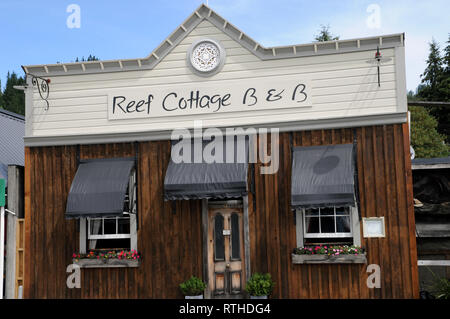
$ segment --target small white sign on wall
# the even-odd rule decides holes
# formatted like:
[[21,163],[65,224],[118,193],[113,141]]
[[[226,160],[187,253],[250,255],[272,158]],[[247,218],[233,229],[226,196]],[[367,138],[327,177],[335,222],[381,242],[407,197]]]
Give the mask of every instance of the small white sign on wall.
[[363,234],[365,238],[376,237],[385,237],[385,226],[384,217],[372,217],[368,218],[364,218],[362,219],[363,223]]
[[294,108],[312,107],[311,82],[300,75],[278,77],[245,79],[187,83],[167,85],[161,85],[150,87],[114,89],[108,92],[108,120],[114,120],[140,118],[149,118],[192,115],[196,114],[251,111]]

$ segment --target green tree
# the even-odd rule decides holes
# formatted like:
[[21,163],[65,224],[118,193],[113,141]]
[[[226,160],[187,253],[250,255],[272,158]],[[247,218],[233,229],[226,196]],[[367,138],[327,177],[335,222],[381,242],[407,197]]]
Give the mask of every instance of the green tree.
[[75,62],[83,62],[94,61],[98,61],[99,59],[99,58],[93,55],[90,55],[85,59],[84,55],[80,60],[78,57],[75,59]]
[[[433,39],[429,45],[430,50],[425,71],[421,76],[422,80],[417,90],[417,100],[448,102],[450,101],[450,73],[449,69],[450,53],[450,37],[444,50],[444,55],[442,58],[440,53],[439,44]],[[447,143],[450,143],[450,113],[448,108],[431,106],[428,108],[431,114],[437,119],[438,122],[437,131],[445,136]]]
[[417,97],[414,91],[411,90],[407,92],[407,99],[409,103],[409,101],[413,101],[417,100]]
[[444,72],[448,75],[450,72],[450,32],[448,35],[447,45],[445,49],[444,48],[444,53],[443,62],[445,66]]
[[0,108],[4,108],[1,106],[3,106],[3,102],[2,95],[3,95],[2,91],[2,87],[1,80],[0,81]]
[[14,86],[19,85],[25,85],[25,81],[24,77],[18,76],[15,72],[9,73],[8,71],[7,75],[7,79],[5,88],[1,95],[0,105],[3,109],[23,115],[25,114],[25,97],[23,91],[18,90],[14,89]]
[[[14,89],[14,86],[19,85],[25,85],[26,82],[25,77],[18,76],[16,73],[12,72],[13,73],[8,72],[7,77],[6,85],[4,90],[2,93],[1,81],[0,84],[0,108],[23,115],[25,114],[25,97],[23,91],[18,90]],[[96,61],[100,59],[95,56],[90,54],[87,58],[82,57],[81,60],[77,57],[75,62]]]
[[442,73],[438,79],[437,97],[442,101],[446,101],[446,102],[450,101],[450,33],[448,39],[447,44],[444,50],[444,55],[442,58]]
[[449,146],[445,144],[445,137],[437,132],[437,120],[431,115],[427,109],[423,107],[412,106],[408,108],[411,113],[411,143],[415,151],[417,158],[445,157],[450,155],[450,150]]
[[443,60],[440,53],[440,48],[438,43],[433,39],[429,46],[429,50],[430,50],[428,58],[426,62],[427,64],[426,68],[421,76],[422,79],[421,82],[424,85],[419,88],[418,95],[423,98],[429,101],[435,101],[439,100],[438,93],[439,82],[443,73]]
[[315,35],[314,40],[320,42],[331,41],[335,40],[339,40],[339,36],[335,36],[331,34],[329,25],[321,25],[321,29],[319,30],[319,34]]

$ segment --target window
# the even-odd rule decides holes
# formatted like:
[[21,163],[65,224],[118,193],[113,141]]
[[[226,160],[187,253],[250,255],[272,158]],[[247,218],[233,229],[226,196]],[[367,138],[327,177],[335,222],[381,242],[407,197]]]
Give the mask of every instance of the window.
[[94,217],[80,218],[80,253],[84,253],[88,250],[117,250],[121,249],[128,250],[133,249],[137,250],[137,232],[136,209],[136,173],[134,169],[130,175],[128,187],[125,197],[123,215],[119,217],[102,217],[98,218]]
[[348,207],[337,207],[306,209],[296,209],[297,237],[297,246],[301,247],[309,245],[330,244],[353,245],[360,245],[360,230],[358,213],[356,208]]

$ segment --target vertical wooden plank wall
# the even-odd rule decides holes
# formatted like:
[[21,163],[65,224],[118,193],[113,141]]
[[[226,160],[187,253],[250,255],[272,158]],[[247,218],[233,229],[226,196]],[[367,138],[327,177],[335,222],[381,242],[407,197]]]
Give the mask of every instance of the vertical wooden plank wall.
[[80,158],[135,157],[135,146],[138,145],[139,178],[138,201],[138,250],[142,253],[143,259],[140,268],[81,269],[81,289],[66,289],[66,268],[71,262],[72,253],[78,250],[79,241],[77,220],[65,220],[64,214],[67,196],[77,168],[76,157],[76,146],[26,148],[26,155],[26,239],[25,298],[182,298],[178,285],[192,275],[201,277],[202,271],[201,201],[190,201],[176,202],[174,207],[170,202],[164,202],[162,194],[164,177],[170,154],[170,141],[133,144],[134,143],[80,146]]
[[[276,283],[273,297],[278,298],[417,298],[419,293],[414,219],[412,203],[412,188],[409,153],[408,129],[407,124],[392,125],[346,129],[324,130],[283,133],[279,136],[280,164],[278,173],[274,175],[263,175],[259,173],[260,162],[255,167],[256,201],[256,211],[250,206],[250,222],[251,260],[252,272],[270,272]],[[363,238],[361,245],[367,249],[368,264],[381,265],[381,289],[369,289],[366,284],[367,276],[366,265],[351,264],[305,265],[292,264],[290,255],[296,244],[296,233],[294,215],[290,208],[291,158],[291,146],[304,146],[352,143],[355,137],[357,142],[357,162],[361,217],[385,217],[386,227],[386,238]]]
[[[249,194],[250,261],[252,272],[270,272],[276,282],[274,298],[418,298],[418,282],[410,167],[407,149],[409,145],[407,125],[389,125],[374,127],[281,133],[279,140],[279,173],[268,175],[259,174],[261,163],[255,164],[255,210],[253,206],[253,194]],[[134,157],[138,152],[138,215],[138,248],[144,257],[140,268],[82,269],[81,289],[66,289],[66,266],[71,263],[71,256],[78,248],[78,226],[76,220],[66,220],[64,216],[66,200],[76,169],[77,146],[26,148],[25,184],[26,238],[25,298],[181,298],[178,284],[192,275],[202,276],[202,236],[201,201],[187,201],[167,202],[163,200],[163,182],[170,155],[170,141],[155,142],[90,145],[79,146],[80,158]],[[290,210],[291,141],[293,146],[352,143],[355,136],[357,140],[357,163],[359,174],[359,190],[362,217],[384,216],[386,223],[386,239],[364,239],[361,244],[368,250],[368,264],[379,264],[381,268],[381,289],[368,289],[366,285],[366,265],[295,265],[291,263],[291,253],[296,244],[294,213]],[[270,136],[259,136],[270,141]]]

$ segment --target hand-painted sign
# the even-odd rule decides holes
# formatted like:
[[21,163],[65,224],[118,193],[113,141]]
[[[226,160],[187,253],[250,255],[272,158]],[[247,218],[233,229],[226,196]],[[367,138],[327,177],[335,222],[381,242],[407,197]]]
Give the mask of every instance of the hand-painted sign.
[[247,80],[213,81],[196,85],[196,83],[169,85],[115,90],[108,93],[108,120],[154,117],[161,117],[211,113],[253,111],[274,109],[308,107],[312,106],[310,81],[298,76],[259,78]]

